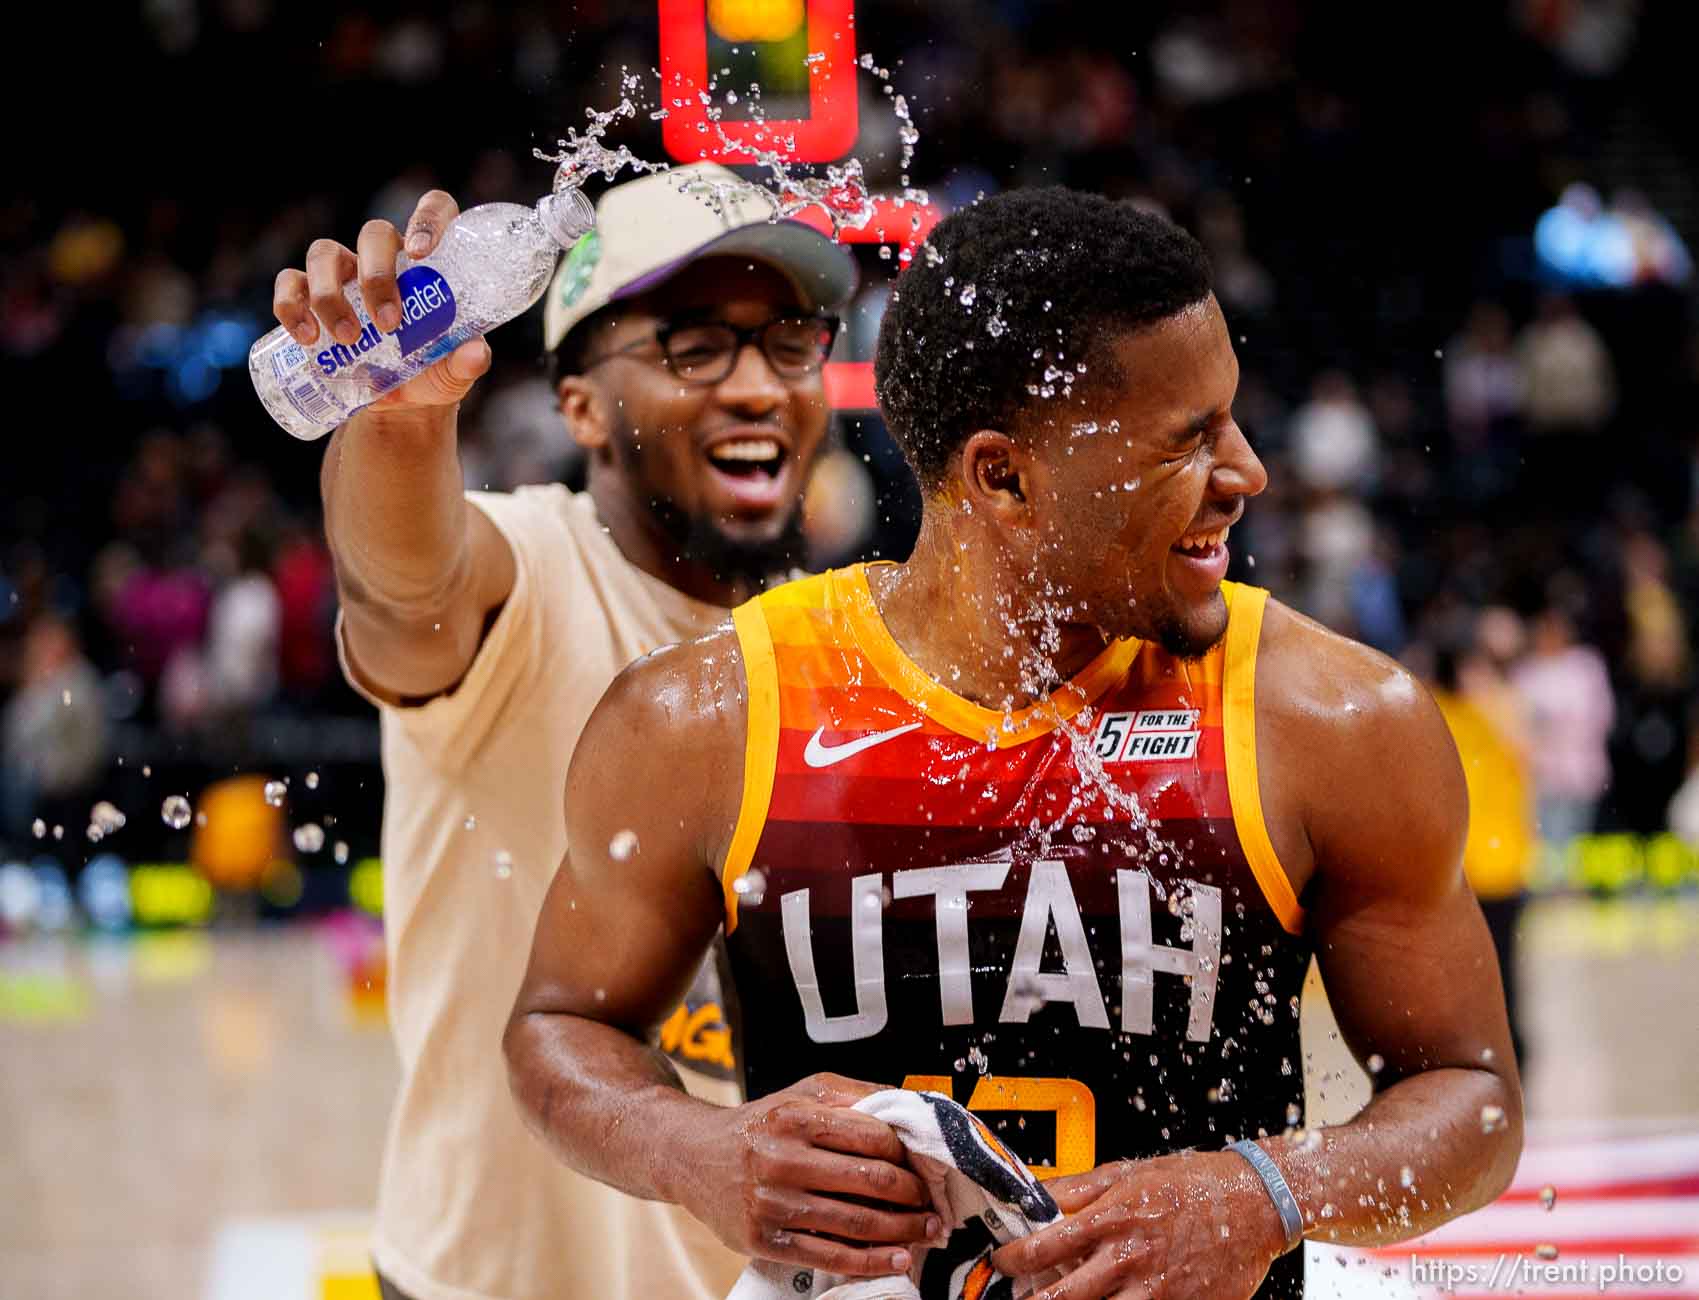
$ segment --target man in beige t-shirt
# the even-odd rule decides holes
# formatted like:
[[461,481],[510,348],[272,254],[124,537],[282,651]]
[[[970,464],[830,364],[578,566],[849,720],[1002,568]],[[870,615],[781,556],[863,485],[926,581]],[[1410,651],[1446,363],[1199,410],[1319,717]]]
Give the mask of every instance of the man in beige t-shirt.
[[[457,404],[489,365],[489,348],[476,339],[355,417],[333,437],[321,471],[326,523],[341,595],[340,648],[347,678],[380,709],[387,790],[383,838],[390,1017],[403,1071],[382,1169],[374,1255],[385,1296],[427,1300],[518,1300],[660,1296],[719,1300],[743,1262],[676,1207],[634,1200],[565,1169],[524,1127],[509,1093],[500,1044],[545,890],[566,850],[562,800],[568,761],[589,713],[612,678],[639,655],[704,632],[798,556],[798,500],[829,420],[819,372],[855,278],[853,260],[824,236],[715,189],[732,175],[700,164],[614,186],[598,202],[597,225],[566,256],[545,301],[545,348],[558,368],[563,423],[589,456],[588,492],[539,485],[510,494],[462,493],[456,450]],[[447,194],[424,195],[404,234],[381,220],[366,224],[355,251],[323,239],[310,248],[305,270],[280,274],[273,310],[300,343],[358,332],[341,287],[358,278],[367,310],[385,331],[399,323],[396,253],[425,257],[458,210]],[[709,969],[661,1039],[691,1091],[731,1104],[738,1090]]]

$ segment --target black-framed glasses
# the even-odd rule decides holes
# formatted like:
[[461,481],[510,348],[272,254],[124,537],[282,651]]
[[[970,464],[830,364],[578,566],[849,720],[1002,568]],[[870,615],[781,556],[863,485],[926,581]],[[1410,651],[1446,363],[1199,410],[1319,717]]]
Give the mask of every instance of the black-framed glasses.
[[705,387],[723,382],[733,371],[744,346],[754,342],[777,376],[786,380],[800,380],[820,370],[831,351],[841,322],[835,315],[823,314],[778,317],[753,327],[739,327],[723,321],[687,321],[662,323],[651,335],[583,363],[583,371],[616,356],[633,353],[654,343],[659,345],[665,365],[681,382]]

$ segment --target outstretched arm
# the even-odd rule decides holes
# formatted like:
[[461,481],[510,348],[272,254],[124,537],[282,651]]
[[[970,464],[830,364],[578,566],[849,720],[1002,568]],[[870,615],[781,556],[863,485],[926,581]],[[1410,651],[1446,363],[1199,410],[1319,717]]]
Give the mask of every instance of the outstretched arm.
[[[350,657],[362,682],[384,699],[424,698],[449,690],[465,675],[482,642],[491,614],[506,601],[515,584],[516,560],[501,532],[464,498],[457,447],[458,405],[490,364],[490,348],[477,337],[358,413],[333,436],[321,468],[321,494]],[[344,296],[344,285],[357,279],[368,315],[387,331],[402,320],[396,268],[405,237],[387,221],[374,219],[361,230],[356,250],[324,237],[310,245],[303,269],[285,269],[275,280],[273,313],[301,345],[323,347],[355,340],[361,325]],[[415,260],[429,255],[459,212],[453,197],[435,189],[422,196],[407,226],[404,249]]]
[[714,870],[723,859],[740,799],[743,737],[742,672],[734,639],[727,632],[650,657],[624,672],[598,707],[576,749],[566,795],[569,852],[545,900],[528,969],[504,1041],[513,1091],[528,1122],[571,1167],[633,1195],[681,1203],[739,1252],[857,1277],[905,1271],[909,1254],[899,1246],[933,1236],[921,1183],[903,1164],[902,1146],[889,1126],[848,1108],[875,1087],[823,1074],[738,1108],[722,1108],[687,1096],[665,1055],[649,1045],[649,1033],[683,996],[720,923],[724,904]]

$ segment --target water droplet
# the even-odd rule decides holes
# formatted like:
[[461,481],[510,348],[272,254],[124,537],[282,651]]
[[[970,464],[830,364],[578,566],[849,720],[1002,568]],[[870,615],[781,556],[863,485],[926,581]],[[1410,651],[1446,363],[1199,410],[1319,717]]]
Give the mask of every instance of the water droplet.
[[962,288],[958,299],[962,306],[969,308],[973,306],[976,300],[977,292],[976,285],[969,283]]
[[32,822],[32,832],[35,838],[40,839],[44,837],[47,833],[47,825],[42,819],[38,818]]
[[304,783],[309,790],[316,790],[319,785],[319,774],[315,771],[309,771],[304,778]]
[[1400,1174],[1400,1184],[1405,1188],[1410,1188],[1414,1186],[1415,1176],[1413,1169],[1410,1166],[1406,1165],[1401,1167]]
[[1497,1105],[1488,1105],[1481,1108],[1480,1116],[1482,1133],[1492,1133],[1505,1125],[1505,1111]]
[[513,859],[511,853],[504,849],[496,851],[495,858],[495,874],[500,879],[506,879],[511,876],[513,869]]
[[175,795],[166,798],[162,803],[161,816],[166,825],[173,829],[180,830],[188,826],[193,816],[191,804],[185,796]]
[[827,55],[822,51],[807,53],[804,60],[806,65],[814,65],[823,62]]
[[1288,1126],[1297,1126],[1301,1120],[1302,1112],[1300,1106],[1295,1103],[1289,1103],[1286,1109],[1286,1122]]
[[122,828],[126,823],[126,815],[109,801],[102,800],[96,803],[90,812],[90,821],[92,826],[99,829],[102,834],[111,834]]
[[265,783],[263,790],[265,802],[272,807],[281,807],[284,802],[287,788],[285,782],[273,780]]
[[313,853],[319,851],[323,846],[326,837],[321,826],[316,823],[308,822],[296,827],[293,834],[293,842],[298,851],[305,853]]
[[477,817],[473,814],[468,814],[465,818],[463,824],[464,829],[468,831],[474,830],[477,825]]
[[1540,1200],[1545,1210],[1549,1212],[1554,1208],[1557,1197],[1557,1192],[1554,1186],[1548,1184],[1541,1188],[1539,1195]]
[[638,837],[634,831],[629,829],[623,829],[616,833],[610,842],[608,850],[610,857],[621,862],[629,860],[639,847]]
[[333,847],[333,859],[339,865],[344,865],[348,861],[349,853],[349,846],[345,841],[337,840]]
[[759,868],[752,868],[733,882],[733,890],[742,900],[753,906],[759,906],[763,900],[767,882],[764,874]]
[[62,690],[62,704],[68,707],[72,702],[72,692],[68,689]]
[[1537,1244],[1534,1250],[1535,1255],[1542,1260],[1556,1260],[1559,1256],[1559,1249],[1557,1245],[1550,1243]]
[[1372,1054],[1367,1058],[1366,1065],[1367,1070],[1373,1075],[1381,1072],[1385,1065],[1384,1059],[1379,1053]]
[[151,778],[151,765],[143,765],[142,772],[143,778]]

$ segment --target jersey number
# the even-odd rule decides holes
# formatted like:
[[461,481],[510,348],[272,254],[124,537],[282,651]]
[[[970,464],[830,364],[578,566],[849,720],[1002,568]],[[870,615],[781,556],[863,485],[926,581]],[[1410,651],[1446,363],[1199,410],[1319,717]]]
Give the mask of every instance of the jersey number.
[[[1027,1167],[1037,1178],[1046,1179],[1086,1172],[1095,1167],[1095,1100],[1089,1088],[1079,1081],[1063,1078],[989,1076],[980,1076],[966,1105],[971,1112],[1027,1111],[1052,1113],[1055,1118],[1055,1164]],[[930,1091],[953,1097],[951,1075],[906,1075],[901,1087],[911,1090]]]

